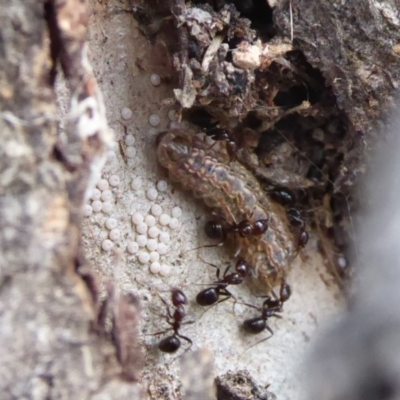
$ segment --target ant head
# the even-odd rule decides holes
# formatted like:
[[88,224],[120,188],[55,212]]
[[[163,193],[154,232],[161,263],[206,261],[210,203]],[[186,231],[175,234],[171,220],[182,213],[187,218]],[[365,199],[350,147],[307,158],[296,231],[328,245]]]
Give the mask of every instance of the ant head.
[[270,192],[270,195],[273,200],[279,203],[284,206],[291,206],[295,203],[296,198],[295,194],[290,190],[286,188],[281,187],[277,187]]
[[242,258],[239,258],[237,261],[235,269],[240,276],[242,277],[246,277],[250,271],[250,268],[246,261]]
[[280,292],[280,301],[284,302],[288,300],[291,295],[291,288],[289,284],[288,284],[283,280],[281,285]]
[[182,290],[175,288],[172,290],[172,294],[171,296],[173,305],[176,307],[183,305],[188,304],[188,300],[186,296]]
[[305,247],[308,242],[309,238],[309,236],[308,232],[303,230],[300,234],[298,241],[298,246],[301,247]]
[[245,219],[238,224],[238,229],[239,233],[242,237],[249,236],[253,234],[253,225],[249,220]]
[[253,234],[256,235],[260,235],[267,231],[267,230],[269,226],[269,219],[262,219],[255,221],[253,225]]
[[225,278],[230,285],[237,285],[242,283],[243,281],[243,276],[239,273],[237,271],[226,276],[226,278]]

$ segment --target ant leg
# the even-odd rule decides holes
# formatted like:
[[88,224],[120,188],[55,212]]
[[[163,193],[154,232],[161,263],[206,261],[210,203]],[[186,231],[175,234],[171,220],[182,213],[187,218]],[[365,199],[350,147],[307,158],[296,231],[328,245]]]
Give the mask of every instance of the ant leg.
[[[216,277],[218,281],[220,278],[220,268],[214,264],[208,262],[202,258],[201,257],[197,257],[203,262],[212,267],[216,269]],[[230,263],[229,263],[223,274],[223,277],[225,277],[228,271],[231,267]]]
[[191,345],[188,347],[189,348],[185,350],[185,352],[189,350],[192,347],[193,343],[191,339],[185,336],[178,333],[176,335],[180,338],[188,342]]
[[[251,304],[243,302],[237,302],[237,303],[248,306],[249,307],[256,309],[258,311],[262,312],[263,308],[264,307],[261,307],[255,306]],[[264,298],[266,299],[263,304],[263,306],[269,301],[271,300],[271,297],[269,296],[256,296],[260,298]]]
[[161,300],[164,304],[166,306],[168,317],[171,319],[173,319],[173,317],[169,306],[165,299],[163,299],[159,294],[159,296]]
[[219,300],[214,304],[210,307],[210,308],[227,300],[231,298],[235,298],[232,294],[231,292],[230,292],[225,288],[222,289],[221,288],[219,294],[226,297],[221,300]]
[[199,319],[201,319],[207,311],[208,311],[218,304],[219,304],[231,298],[236,298],[226,289],[220,289],[219,294],[220,295],[227,296],[213,304],[204,311],[201,315]]
[[150,333],[146,335],[148,336],[153,336],[163,334],[168,332],[172,330],[172,328],[168,328],[168,329],[161,331],[153,333]]
[[271,335],[257,342],[251,346],[246,349],[242,354],[242,355],[249,350],[254,347],[261,343],[270,339],[274,334],[273,330],[267,325],[266,324],[266,328],[270,334]]
[[181,323],[181,325],[187,325],[192,324],[196,322],[195,320],[189,320],[191,321],[186,321]]
[[210,248],[219,247],[223,246],[224,242],[223,240],[222,242],[221,242],[217,244],[211,244],[199,246],[195,248],[193,248],[181,253],[181,257],[182,256],[192,251],[197,250],[204,248]]

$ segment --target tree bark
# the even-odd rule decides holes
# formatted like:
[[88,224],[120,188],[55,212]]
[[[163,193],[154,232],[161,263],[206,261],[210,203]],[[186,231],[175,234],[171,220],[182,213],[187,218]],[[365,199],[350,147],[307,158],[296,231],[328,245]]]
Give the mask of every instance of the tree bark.
[[[39,399],[66,398],[86,399],[111,392],[120,399],[138,397],[137,386],[118,383],[121,378],[135,379],[132,372],[127,374],[120,362],[125,354],[116,352],[124,347],[120,345],[118,317],[124,314],[124,321],[137,322],[135,305],[121,297],[115,296],[112,317],[114,328],[108,334],[97,322],[97,302],[94,278],[83,272],[84,262],[80,245],[81,223],[81,210],[86,193],[97,177],[105,160],[105,153],[112,139],[107,127],[104,107],[98,87],[86,59],[86,26],[88,22],[88,13],[84,2],[73,0],[40,2],[35,0],[13,1],[4,2],[0,10],[0,105],[1,109],[0,130],[0,283],[0,341],[3,353],[0,369],[0,397],[4,399],[25,398]],[[62,132],[58,126],[60,118],[56,103],[55,80],[58,63],[65,75],[71,94],[70,110]]]
[[[87,60],[85,39],[88,17],[85,3],[79,0],[7,0],[0,9],[0,302],[0,342],[3,352],[0,368],[0,398],[5,399],[102,398],[107,395],[111,398],[138,398],[141,390],[135,382],[140,366],[140,355],[134,339],[138,320],[136,299],[121,296],[109,285],[109,301],[99,306],[95,280],[86,267],[81,245],[81,211],[85,198],[99,177],[112,137],[108,130],[101,95]],[[392,110],[395,89],[399,86],[400,33],[398,17],[399,1],[296,1],[270,1],[277,26],[283,36],[290,36],[291,26],[294,31],[294,47],[302,51],[312,66],[319,69],[333,88],[340,108],[345,111],[353,127],[355,144],[343,163],[342,182],[363,168],[364,141],[369,146],[382,132],[382,119]],[[71,92],[70,109],[62,131],[59,126],[60,116],[56,101],[55,83],[58,65],[63,72]]]

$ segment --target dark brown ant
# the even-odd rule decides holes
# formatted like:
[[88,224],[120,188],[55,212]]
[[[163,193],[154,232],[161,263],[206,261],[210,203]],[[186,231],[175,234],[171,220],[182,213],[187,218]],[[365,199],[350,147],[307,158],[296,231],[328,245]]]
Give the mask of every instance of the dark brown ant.
[[309,239],[309,235],[307,231],[303,230],[302,230],[298,238],[298,247],[305,247],[307,244]]
[[300,248],[305,247],[308,242],[309,238],[309,234],[308,233],[305,229],[306,228],[306,224],[299,211],[295,209],[290,209],[287,211],[287,215],[292,226],[296,227],[299,231],[297,240],[297,244],[298,248]]
[[275,201],[284,206],[291,206],[295,203],[296,197],[294,193],[290,190],[286,188],[278,187],[275,188],[269,192],[270,197]]
[[182,322],[186,315],[185,305],[188,304],[188,300],[185,294],[180,289],[174,288],[171,293],[172,303],[175,308],[174,312],[172,313],[169,306],[165,300],[161,297],[160,297],[162,301],[165,305],[167,310],[166,322],[172,327],[162,331],[153,334],[155,335],[162,334],[167,332],[173,329],[173,334],[163,339],[159,342],[158,347],[162,352],[169,353],[173,353],[177,351],[181,346],[181,342],[180,338],[186,341],[190,344],[189,348],[186,351],[190,349],[192,345],[192,340],[187,337],[180,334],[179,332],[181,325],[193,323],[193,321],[190,321],[183,323]]
[[267,231],[269,224],[269,219],[260,219],[253,222],[247,219],[245,219],[238,223],[226,224],[228,223],[223,224],[220,222],[213,220],[207,221],[205,225],[205,232],[207,236],[212,239],[219,239],[223,242],[226,238],[228,233],[238,233],[241,237],[256,236],[260,235]]
[[264,339],[256,343],[252,346],[250,348],[258,344],[271,338],[274,333],[267,323],[269,318],[274,317],[278,318],[282,318],[280,314],[283,310],[283,303],[287,301],[291,295],[291,289],[289,285],[285,280],[282,280],[280,289],[280,293],[279,298],[272,299],[269,295],[263,303],[262,307],[257,307],[250,304],[244,303],[246,305],[256,309],[262,314],[258,317],[248,319],[243,322],[243,327],[246,332],[253,334],[257,334],[267,330],[271,335]]
[[[242,283],[248,274],[250,270],[249,266],[243,258],[239,258],[236,263],[235,268],[235,272],[228,274],[228,272],[230,265],[225,269],[222,279],[220,279],[220,268],[212,264],[207,263],[215,268],[216,268],[216,273],[217,281],[213,283],[214,286],[203,290],[197,294],[196,299],[197,303],[202,306],[210,306],[216,303],[222,302],[232,297],[232,294],[226,289],[230,285],[238,285]],[[220,300],[221,295],[226,297]]]
[[[217,127],[213,127],[210,129],[206,129],[205,131],[206,135],[211,137],[214,141],[226,141],[226,148],[230,161],[235,161],[237,157],[237,145],[236,141],[232,139],[232,135],[230,131]],[[213,144],[211,148],[214,146]]]

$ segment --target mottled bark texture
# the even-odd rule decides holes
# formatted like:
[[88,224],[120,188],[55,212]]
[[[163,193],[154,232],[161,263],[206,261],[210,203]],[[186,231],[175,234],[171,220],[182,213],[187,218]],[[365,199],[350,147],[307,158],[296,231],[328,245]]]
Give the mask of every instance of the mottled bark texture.
[[[2,360],[0,364],[0,399],[86,399],[113,393],[110,398],[139,398],[136,384],[126,383],[136,378],[132,366],[138,358],[132,356],[132,347],[124,345],[125,332],[134,330],[137,323],[136,303],[123,296],[112,295],[111,321],[114,327],[107,332],[99,322],[96,300],[95,279],[83,271],[85,266],[80,247],[81,208],[87,191],[104,163],[106,151],[112,140],[107,128],[104,107],[98,88],[86,58],[86,28],[88,21],[87,8],[83,1],[75,0],[54,1],[20,0],[3,1],[0,10],[0,288],[0,344],[2,351]],[[57,65],[61,66],[71,94],[70,110],[61,134],[54,85]],[[118,323],[122,314],[126,324]]]
[[[343,179],[335,181],[337,186],[356,175],[363,165],[360,160],[366,147],[370,147],[385,129],[382,123],[392,110],[395,104],[395,98],[400,81],[400,2],[396,0],[357,0],[353,1],[339,0],[316,1],[300,0],[268,0],[274,10],[275,22],[279,30],[289,36],[293,27],[294,47],[302,51],[311,65],[321,71],[328,84],[332,86],[338,105],[347,115],[354,131],[355,138],[361,137],[354,149],[347,154],[341,173]],[[293,25],[290,18],[290,4],[291,5]]]

